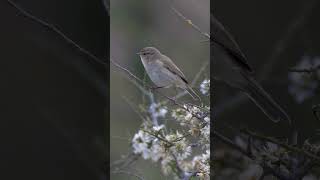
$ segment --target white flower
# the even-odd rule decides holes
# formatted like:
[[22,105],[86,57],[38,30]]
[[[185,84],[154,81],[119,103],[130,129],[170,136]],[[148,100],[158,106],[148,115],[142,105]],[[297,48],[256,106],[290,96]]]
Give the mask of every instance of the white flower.
[[[209,106],[200,107],[190,104],[184,104],[183,107],[171,110],[171,115],[183,128],[177,128],[181,131],[170,129],[163,124],[159,125],[152,125],[150,121],[146,121],[138,132],[133,136],[132,143],[133,152],[142,156],[143,159],[148,159],[155,163],[156,162],[160,163],[162,172],[166,175],[170,175],[174,179],[180,179],[181,174],[180,170],[182,170],[186,177],[190,176],[197,172],[197,176],[202,180],[209,180],[210,170],[209,162],[210,152],[210,117],[205,117],[210,110]],[[159,103],[152,103],[149,107],[148,112],[151,118],[165,117],[168,112],[168,109]],[[167,127],[169,129],[162,130]]]
[[[164,156],[165,150],[159,139],[156,138],[141,130],[136,134],[135,134],[133,139],[132,142],[133,152],[136,154],[141,154],[141,156],[145,159],[150,159],[155,162],[156,162],[161,158]],[[161,130],[164,126],[162,125],[158,126],[154,126],[153,129],[157,129]]]
[[133,152],[136,154],[141,154],[144,159],[149,159],[151,156],[150,152],[151,154],[150,145],[151,145],[154,138],[150,136],[150,135],[146,133],[141,130],[139,132],[135,134],[133,140],[132,138],[132,142]]
[[159,159],[164,157],[165,155],[165,148],[163,147],[158,139],[156,139],[155,138],[154,143],[151,149],[151,157],[152,161],[157,162]]
[[182,119],[184,119],[185,115],[186,115],[186,111],[185,110],[181,108],[176,108],[178,109],[173,110],[171,116],[172,114],[172,117],[178,120],[178,121]]
[[201,135],[203,136],[203,139],[204,137],[206,141],[209,142],[210,140],[210,124],[209,123],[205,125],[200,131],[201,131]]
[[210,90],[210,79],[205,79],[200,85],[200,90],[203,95],[207,95]]
[[175,134],[172,134],[168,135],[165,137],[168,141],[173,143],[173,144],[169,149],[169,150],[177,159],[178,161],[183,160],[190,156],[192,152],[192,149],[185,137],[183,137],[183,135],[177,131]]
[[165,117],[165,115],[166,115],[168,111],[166,107],[165,106],[161,107],[161,104],[152,103],[149,108],[149,113],[151,113],[153,117],[154,116],[156,118],[161,117]]
[[210,116],[209,118],[208,116],[204,118],[204,121],[208,123],[210,122]]
[[164,125],[162,124],[163,125],[155,126],[152,127],[154,131],[159,131],[164,128]]

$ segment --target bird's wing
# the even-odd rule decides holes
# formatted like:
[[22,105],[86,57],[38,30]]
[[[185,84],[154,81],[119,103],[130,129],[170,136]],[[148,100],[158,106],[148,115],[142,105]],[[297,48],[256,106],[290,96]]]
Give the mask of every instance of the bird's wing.
[[234,57],[235,57],[235,62],[239,65],[241,66],[249,72],[253,73],[253,70],[247,61],[247,59],[241,50],[239,46],[236,42],[232,36],[216,18],[212,15],[211,16],[211,21],[212,37],[213,42],[223,47],[228,53]]
[[162,62],[164,67],[174,74],[178,75],[187,85],[188,83],[188,81],[187,81],[185,76],[181,70],[176,66],[170,58],[164,55],[163,54],[161,59],[163,60]]

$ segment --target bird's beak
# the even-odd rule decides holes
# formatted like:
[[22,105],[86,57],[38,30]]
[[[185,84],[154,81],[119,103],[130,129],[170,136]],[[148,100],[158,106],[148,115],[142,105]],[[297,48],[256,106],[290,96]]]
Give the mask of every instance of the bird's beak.
[[135,54],[139,55],[142,53],[139,52]]

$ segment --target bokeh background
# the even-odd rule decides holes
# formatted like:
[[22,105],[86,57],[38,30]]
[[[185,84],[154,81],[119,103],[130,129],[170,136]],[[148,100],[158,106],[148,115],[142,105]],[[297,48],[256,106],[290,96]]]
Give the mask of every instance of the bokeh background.
[[[303,139],[312,135],[320,124],[314,117],[312,111],[312,106],[319,103],[319,93],[318,82],[311,82],[311,84],[316,83],[315,87],[299,87],[296,82],[300,78],[287,71],[293,67],[307,68],[311,66],[312,62],[319,63],[320,49],[320,37],[319,33],[320,27],[318,21],[320,7],[318,2],[313,0],[303,1],[262,1],[246,0],[237,2],[230,0],[216,0],[212,2],[213,10],[213,14],[225,25],[229,32],[233,35],[256,72],[256,76],[263,86],[287,112],[298,128]],[[288,129],[286,123],[278,124],[271,123],[257,107],[247,98],[240,98],[236,92],[229,88],[221,86],[214,86],[217,95],[214,98],[214,106],[216,111],[217,125],[227,123],[238,126],[248,127],[273,136],[283,136],[287,135]]]
[[[193,29],[185,22],[180,19],[170,8],[172,5],[201,28],[205,32],[209,33],[210,19],[210,0],[204,0],[200,1],[192,0],[177,0],[172,3],[168,1],[146,0],[133,1],[131,0],[111,0],[110,5],[111,9],[110,18],[110,34],[111,38],[110,47],[111,58],[140,78],[144,80],[144,69],[139,57],[135,54],[144,47],[149,46],[157,47],[160,51],[170,57],[184,73],[189,81],[192,81],[194,77],[199,71],[203,64],[209,61],[209,44],[204,37]],[[124,155],[131,151],[130,142],[134,134],[137,132],[142,121],[130,106],[132,104],[137,107],[142,103],[142,95],[133,84],[126,79],[124,74],[118,69],[111,65],[110,70],[110,145],[110,163],[118,160]],[[143,159],[139,159],[134,167],[138,169],[146,179],[171,179],[161,175],[159,166]],[[199,85],[204,78],[209,78],[209,66],[196,84],[195,89],[199,94]],[[124,174],[111,174],[111,179],[125,179],[132,178]],[[174,91],[167,90],[163,91],[170,96],[174,95]]]
[[[51,180],[64,179],[91,180],[106,179],[106,166],[107,154],[106,137],[108,133],[106,117],[108,101],[108,69],[103,65],[94,61],[48,28],[26,17],[7,1],[0,1],[0,20],[3,24],[0,29],[0,57],[1,61],[0,70],[1,88],[0,92],[1,146],[0,152],[1,166],[0,179],[42,179]],[[108,16],[101,1],[80,0],[76,2],[72,0],[17,0],[12,1],[28,12],[56,27],[75,42],[95,55],[107,61],[108,53],[108,38],[109,34],[108,21]]]
[[[301,144],[308,138],[315,140],[319,140],[317,133],[320,123],[315,117],[312,110],[312,106],[320,103],[319,88],[319,72],[312,75],[308,74],[303,74],[289,73],[289,69],[294,67],[301,68],[309,68],[320,63],[320,36],[319,34],[320,26],[318,22],[320,6],[319,2],[314,0],[300,1],[284,1],[264,0],[260,1],[250,0],[235,1],[231,0],[215,0],[211,2],[213,9],[213,14],[224,24],[226,28],[234,37],[247,57],[249,62],[255,70],[257,79],[262,85],[286,111],[290,116],[298,131],[298,143]],[[284,138],[288,137],[290,129],[287,123],[273,123],[260,111],[258,107],[246,97],[239,95],[236,91],[222,85],[217,85],[212,88],[214,93],[213,100],[213,108],[215,119],[214,127],[221,132],[233,139],[236,133],[230,127],[237,129],[242,128],[246,128],[264,135],[280,138]],[[217,141],[213,150],[223,154],[225,147]],[[226,169],[225,173],[231,174],[233,171],[227,168],[228,164],[225,164]],[[249,176],[243,176],[245,171],[241,176],[235,179],[249,179]],[[225,179],[218,175],[215,179]],[[244,166],[238,167],[244,171]],[[230,164],[235,164],[235,161],[231,161]],[[210,70],[214,71],[214,67]]]

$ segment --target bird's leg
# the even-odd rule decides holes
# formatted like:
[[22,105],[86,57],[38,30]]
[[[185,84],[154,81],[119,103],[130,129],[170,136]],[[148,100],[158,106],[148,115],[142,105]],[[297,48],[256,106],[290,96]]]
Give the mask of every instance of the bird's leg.
[[160,89],[166,87],[164,86],[154,86],[149,88],[154,91],[155,90]]

